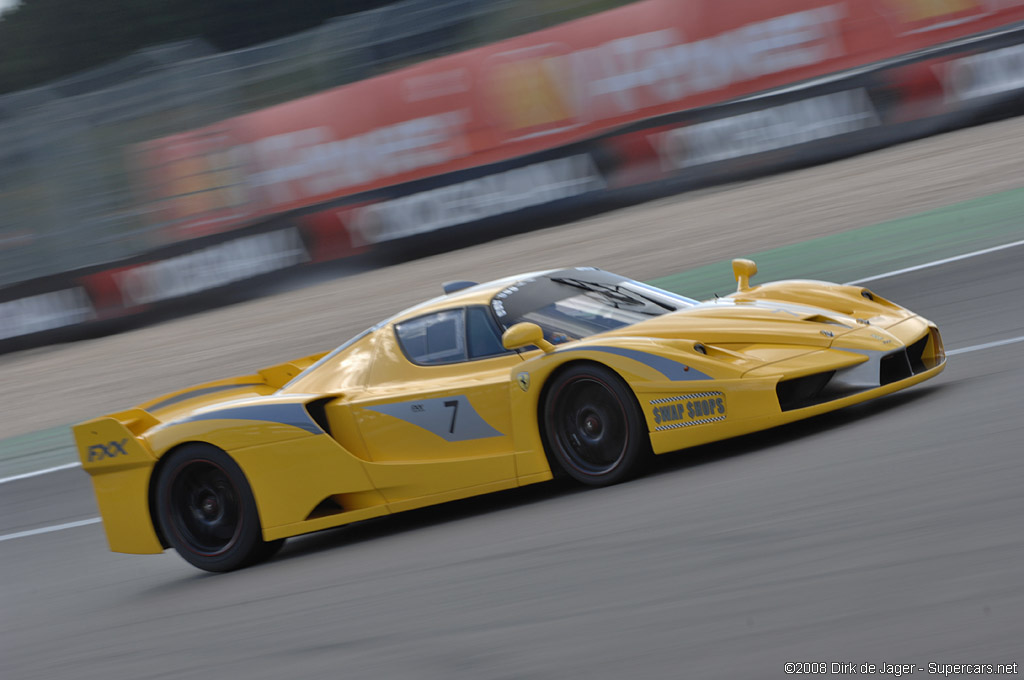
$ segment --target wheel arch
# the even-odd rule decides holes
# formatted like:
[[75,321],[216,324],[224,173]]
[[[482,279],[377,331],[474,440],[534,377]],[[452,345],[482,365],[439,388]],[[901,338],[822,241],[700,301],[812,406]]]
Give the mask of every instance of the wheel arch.
[[[643,409],[636,391],[620,370],[611,364],[588,358],[578,358],[566,361],[560,364],[547,374],[539,391],[536,407],[536,426],[545,457],[553,475],[557,478],[566,478],[565,473],[561,471],[560,465],[553,458],[545,426],[545,408],[549,392],[560,376],[572,368],[582,366],[594,366],[609,371],[617,377],[626,388],[627,392],[632,398],[638,413],[643,414]],[[650,433],[645,427],[640,434],[646,439],[647,446],[651,447]]]
[[614,373],[628,389],[638,407],[642,411],[639,397],[636,391],[620,370],[611,364],[588,358],[579,358],[565,361],[552,370],[545,378],[538,396],[537,410],[538,426],[539,426],[544,404],[551,387],[560,375],[573,367],[583,365],[591,365],[600,367]]
[[[151,471],[147,495],[147,502],[150,522],[159,541],[163,548],[168,550],[171,546],[165,535],[159,519],[159,513],[156,505],[159,480],[168,461],[174,453],[186,447],[195,446],[200,446],[219,451],[231,457],[227,451],[208,442],[195,440],[183,442],[175,445],[162,453]],[[243,469],[241,474],[245,474]]]

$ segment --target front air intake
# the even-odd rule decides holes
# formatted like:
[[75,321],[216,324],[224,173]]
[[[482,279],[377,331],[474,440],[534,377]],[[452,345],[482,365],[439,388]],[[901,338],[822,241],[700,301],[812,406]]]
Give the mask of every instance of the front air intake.
[[911,377],[914,373],[908,353],[907,349],[903,349],[880,358],[879,384],[884,386]]
[[798,378],[781,381],[776,386],[777,397],[782,411],[788,411],[813,405],[820,402],[819,398],[827,384],[835,374],[835,371],[828,371]]
[[927,334],[907,347],[906,352],[912,370],[914,374],[922,372],[928,368],[925,363],[924,356],[924,352],[930,336]]

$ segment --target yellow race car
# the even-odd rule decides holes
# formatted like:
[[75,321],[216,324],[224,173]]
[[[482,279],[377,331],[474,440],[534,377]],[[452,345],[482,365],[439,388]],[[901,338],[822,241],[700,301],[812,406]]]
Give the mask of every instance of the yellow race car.
[[938,375],[946,362],[939,333],[934,324],[862,287],[810,281],[786,281],[750,287],[754,262],[735,260],[738,291],[724,298],[700,302],[601,270],[575,268],[525,274],[488,283],[446,283],[445,294],[387,319],[332,351],[185,390],[73,427],[83,467],[91,476],[112,551],[155,554],[170,546],[195,566],[212,571],[228,571],[268,557],[289,537],[374,517],[566,476],[594,487],[616,483],[640,472],[651,456],[765,429],[891,393]]

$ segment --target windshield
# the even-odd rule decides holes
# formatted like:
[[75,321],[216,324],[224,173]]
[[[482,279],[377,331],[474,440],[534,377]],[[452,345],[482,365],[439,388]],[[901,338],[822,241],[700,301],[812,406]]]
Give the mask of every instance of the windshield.
[[694,300],[600,270],[590,269],[572,269],[553,272],[521,281],[497,294],[492,301],[492,306],[504,329],[521,322],[537,323],[544,331],[545,338],[554,344],[587,337],[602,332],[619,328],[698,304]]

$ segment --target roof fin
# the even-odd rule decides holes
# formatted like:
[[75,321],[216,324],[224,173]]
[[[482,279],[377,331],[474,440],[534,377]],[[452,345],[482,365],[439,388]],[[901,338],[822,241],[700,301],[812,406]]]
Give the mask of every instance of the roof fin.
[[476,282],[460,280],[461,281],[448,281],[443,284],[443,289],[445,294],[448,295],[473,286],[478,285]]

